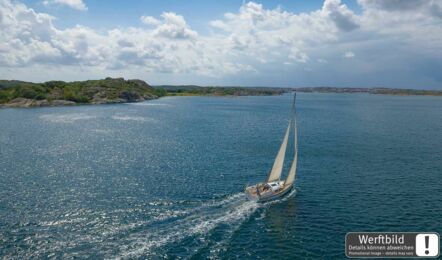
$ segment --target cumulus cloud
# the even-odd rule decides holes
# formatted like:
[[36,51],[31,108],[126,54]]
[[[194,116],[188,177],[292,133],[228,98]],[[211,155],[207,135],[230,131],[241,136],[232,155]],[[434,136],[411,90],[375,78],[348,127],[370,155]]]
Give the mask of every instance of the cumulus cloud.
[[[323,85],[332,81],[338,84],[351,82],[354,87],[363,76],[372,77],[363,81],[382,86],[377,80],[382,78],[389,84],[419,82],[434,86],[441,83],[436,73],[428,73],[424,76],[401,72],[425,62],[440,65],[442,42],[442,8],[438,1],[399,1],[398,6],[392,5],[390,0],[358,0],[363,12],[357,14],[339,0],[325,0],[322,6],[311,12],[294,13],[280,8],[269,9],[258,3],[252,2],[244,3],[235,11],[227,13],[219,19],[207,22],[210,27],[210,32],[202,34],[193,29],[182,15],[171,12],[165,12],[158,16],[143,16],[139,18],[143,25],[123,28],[116,26],[106,32],[82,25],[60,29],[53,24],[54,17],[44,13],[40,13],[17,1],[0,0],[0,77],[32,76],[45,75],[34,71],[61,71],[57,75],[76,77],[83,75],[98,77],[102,75],[114,75],[144,78],[151,74],[168,82],[176,78],[182,83],[205,79],[208,84],[216,82],[227,84],[275,85],[278,81],[282,85],[302,84]],[[38,80],[48,80],[54,78],[47,74]],[[351,61],[351,68],[346,58],[354,58],[356,52],[358,58]],[[302,73],[303,77],[291,77],[297,72]],[[408,79],[404,76],[398,77],[394,75],[410,75]],[[174,72],[174,77],[166,76]],[[340,83],[337,79],[347,79]],[[55,3],[63,0],[50,0]],[[82,1],[63,1],[73,3]],[[353,73],[348,75],[350,69]]]
[[344,4],[341,4],[340,0],[325,0],[322,10],[323,14],[330,17],[330,18],[340,30],[347,31],[351,31],[359,27],[358,23],[356,21],[356,17],[352,11]]
[[185,20],[183,16],[176,14],[172,12],[166,12],[162,14],[163,20],[154,31],[154,35],[162,36],[167,38],[186,39],[190,38],[194,38],[198,36],[197,32],[190,29]]
[[143,22],[148,22],[154,28],[140,28],[132,27],[120,29],[113,29],[103,33],[82,25],[64,29],[57,28],[53,23],[54,18],[46,14],[37,12],[23,4],[6,0],[0,0],[0,13],[9,15],[1,15],[0,25],[1,29],[0,34],[0,67],[21,68],[39,66],[64,66],[81,67],[88,66],[101,71],[128,69],[127,68],[139,69],[145,72],[176,73],[192,73],[204,75],[220,75],[220,73],[235,73],[245,70],[249,70],[250,66],[244,64],[231,62],[217,57],[217,53],[211,49],[203,39],[197,39],[198,34],[190,28],[183,17],[174,13],[163,13],[161,21],[154,18],[142,18]]
[[88,9],[86,5],[83,1],[84,0],[46,0],[42,2],[46,5],[57,5],[68,6],[68,7],[82,11],[86,11]]
[[353,52],[349,51],[348,51],[344,53],[343,57],[346,58],[354,58],[355,56],[355,54]]
[[144,24],[149,25],[157,25],[161,24],[161,22],[155,18],[151,16],[144,16],[140,17],[140,19]]

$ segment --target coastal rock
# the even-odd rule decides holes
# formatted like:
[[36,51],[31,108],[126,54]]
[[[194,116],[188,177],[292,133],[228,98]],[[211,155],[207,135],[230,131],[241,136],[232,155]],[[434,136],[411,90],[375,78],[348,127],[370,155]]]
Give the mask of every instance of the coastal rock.
[[55,106],[65,106],[76,105],[76,102],[72,101],[64,100],[53,100],[50,104],[50,105]]
[[143,94],[143,99],[146,100],[151,100],[159,98],[158,97],[158,96],[150,94],[145,94],[144,96]]
[[43,99],[45,100],[36,100],[32,103],[32,107],[33,106],[41,107],[48,106],[51,104],[47,101],[49,100]]
[[140,96],[141,95],[137,92],[133,91],[124,91],[120,93],[120,98],[126,100],[126,102],[135,102],[144,101],[144,98]]
[[23,108],[32,107],[36,107],[55,106],[64,106],[75,105],[76,103],[72,101],[62,100],[54,100],[50,102],[46,99],[42,100],[36,100],[24,98],[17,98],[12,100],[5,104],[3,105],[6,107],[14,107],[18,108],[19,107]]
[[127,102],[127,100],[119,98],[115,99],[111,99],[95,97],[91,102],[91,104],[108,104],[123,103]]
[[3,105],[6,107],[31,107],[34,101],[35,100],[23,98],[16,98]]

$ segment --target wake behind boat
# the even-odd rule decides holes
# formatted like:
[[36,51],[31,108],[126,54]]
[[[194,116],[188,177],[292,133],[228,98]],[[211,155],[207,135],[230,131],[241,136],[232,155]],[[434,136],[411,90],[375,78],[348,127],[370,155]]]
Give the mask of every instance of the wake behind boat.
[[[264,202],[274,200],[280,198],[289,193],[292,189],[296,173],[298,149],[297,148],[297,128],[295,104],[296,98],[296,94],[295,92],[292,108],[292,117],[289,122],[284,138],[277,155],[272,168],[265,182],[250,186],[245,189],[246,194],[249,199],[260,202]],[[287,177],[285,181],[281,180],[280,181],[289,136],[291,129],[293,129],[294,137],[294,158]]]

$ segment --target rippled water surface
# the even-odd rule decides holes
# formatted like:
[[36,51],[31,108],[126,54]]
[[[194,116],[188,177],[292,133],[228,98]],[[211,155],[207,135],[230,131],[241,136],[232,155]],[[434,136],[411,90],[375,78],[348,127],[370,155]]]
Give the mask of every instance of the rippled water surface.
[[222,98],[204,97],[179,97],[132,104],[28,109],[0,109],[0,257],[25,258],[33,257],[98,258],[217,258],[257,259],[344,258],[344,236],[348,231],[434,231],[442,233],[442,99],[437,97],[405,97],[346,94],[299,94],[298,107],[300,153],[295,191],[282,201],[260,205],[247,201],[242,193],[245,185],[263,180],[271,166],[286,126],[290,108],[291,96]]

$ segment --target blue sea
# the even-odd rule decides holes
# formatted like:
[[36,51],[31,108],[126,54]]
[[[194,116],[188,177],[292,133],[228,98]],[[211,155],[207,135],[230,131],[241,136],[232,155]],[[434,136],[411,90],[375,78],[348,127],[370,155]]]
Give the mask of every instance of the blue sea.
[[[39,258],[245,259],[343,259],[345,233],[352,231],[429,231],[442,233],[442,97],[397,96],[358,94],[313,94],[299,93],[297,100],[299,147],[298,169],[294,191],[281,201],[263,204],[247,201],[243,193],[244,187],[264,180],[274,160],[290,116],[291,95],[260,97],[168,97],[142,103],[23,109],[0,109],[0,257],[15,259]],[[287,159],[292,158],[294,146],[290,145]],[[285,174],[292,161],[286,159]]]

